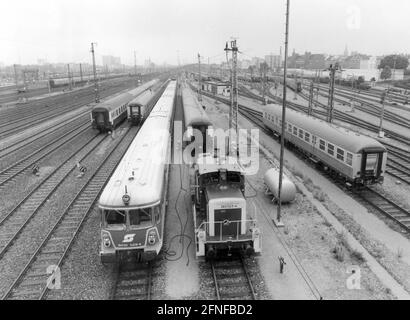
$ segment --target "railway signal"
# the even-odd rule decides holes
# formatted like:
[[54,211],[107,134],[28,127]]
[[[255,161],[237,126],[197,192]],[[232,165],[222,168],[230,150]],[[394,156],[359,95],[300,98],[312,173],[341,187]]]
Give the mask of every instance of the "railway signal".
[[336,64],[331,64],[328,70],[330,71],[329,93],[328,103],[327,122],[331,123],[333,119],[334,98],[334,94],[335,78],[336,71],[342,71],[340,66],[338,62],[334,63]]

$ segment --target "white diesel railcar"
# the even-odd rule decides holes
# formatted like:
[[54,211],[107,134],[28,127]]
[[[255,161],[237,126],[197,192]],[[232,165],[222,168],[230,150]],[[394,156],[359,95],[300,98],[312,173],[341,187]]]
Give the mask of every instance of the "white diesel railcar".
[[154,259],[162,248],[168,184],[168,172],[170,160],[171,135],[176,87],[176,81],[171,81],[147,118],[104,189],[99,200],[98,206],[101,213],[101,234],[100,255],[102,263],[113,262],[134,256],[140,261],[148,261]]

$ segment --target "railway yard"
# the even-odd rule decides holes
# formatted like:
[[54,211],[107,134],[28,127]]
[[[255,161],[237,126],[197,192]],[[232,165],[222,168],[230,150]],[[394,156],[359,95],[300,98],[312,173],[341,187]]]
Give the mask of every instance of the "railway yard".
[[[126,76],[102,81],[100,88],[101,104],[94,102],[93,85],[87,85],[71,90],[62,89],[51,95],[39,89],[23,104],[7,91],[0,93],[0,295],[4,299],[122,299],[145,300],[180,299],[244,299],[248,300],[283,299],[327,300],[332,299],[410,299],[410,109],[397,94],[385,105],[385,138],[378,138],[380,95],[376,90],[359,92],[336,86],[335,95],[334,124],[373,139],[388,151],[383,183],[354,188],[327,166],[319,166],[312,156],[289,142],[285,154],[285,174],[296,189],[293,201],[281,204],[283,227],[274,223],[278,205],[266,191],[264,175],[269,169],[278,167],[280,147],[277,133],[266,125],[266,107],[281,104],[281,85],[276,89],[270,85],[266,92],[269,106],[263,106],[262,84],[240,81],[238,129],[258,129],[258,140],[247,139],[246,147],[256,150],[257,171],[243,176],[243,194],[248,214],[253,214],[257,225],[245,242],[237,243],[251,255],[234,252],[217,259],[212,256],[220,248],[209,241],[205,246],[205,254],[201,254],[201,225],[197,221],[205,211],[201,202],[206,192],[209,205],[218,199],[207,189],[193,193],[192,177],[204,170],[197,164],[178,161],[187,142],[176,128],[178,123],[187,127],[187,101],[182,92],[190,93],[214,129],[228,130],[229,97],[202,90],[202,101],[197,101],[198,84],[190,71],[141,76],[147,87],[137,92],[135,78]],[[329,88],[322,84],[317,86],[311,112],[309,106],[308,85],[296,94],[289,88],[287,108],[325,120]],[[108,128],[106,119],[96,113],[97,108],[119,108],[124,116],[134,116],[125,103],[109,106],[112,96],[128,95],[137,99],[143,90],[151,90],[150,102],[141,102],[136,126],[118,116],[118,124],[113,118]],[[159,206],[133,210],[133,201],[142,201],[145,187],[151,197],[158,191]],[[222,233],[227,231],[233,221],[215,218],[214,227]],[[119,183],[121,170],[125,170],[126,186],[119,191],[106,190]],[[107,204],[119,193],[122,210]],[[168,126],[169,140],[154,128],[156,122],[162,121],[157,130]],[[119,254],[138,248],[137,260]],[[136,239],[145,222],[150,228],[140,241]],[[348,287],[352,278],[359,282],[359,291]],[[136,246],[119,247],[118,237]],[[164,163],[155,161],[157,156],[168,158]],[[203,175],[193,185],[197,188],[202,183]],[[160,163],[159,175],[151,173]],[[233,240],[231,236],[227,242],[230,251]],[[242,236],[248,236],[246,223]],[[206,211],[207,219],[211,219],[211,211]],[[357,105],[351,108],[352,96]],[[108,110],[107,117],[115,117]]]

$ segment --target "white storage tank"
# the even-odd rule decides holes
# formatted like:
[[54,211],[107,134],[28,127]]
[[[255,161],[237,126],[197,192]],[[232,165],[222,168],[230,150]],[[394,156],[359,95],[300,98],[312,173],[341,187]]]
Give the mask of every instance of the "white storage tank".
[[[279,169],[273,168],[267,170],[264,176],[264,181],[267,187],[271,192],[273,194],[274,198],[278,200],[279,180]],[[285,203],[290,202],[294,200],[296,196],[296,188],[293,182],[283,173],[282,184],[281,199],[281,203]]]

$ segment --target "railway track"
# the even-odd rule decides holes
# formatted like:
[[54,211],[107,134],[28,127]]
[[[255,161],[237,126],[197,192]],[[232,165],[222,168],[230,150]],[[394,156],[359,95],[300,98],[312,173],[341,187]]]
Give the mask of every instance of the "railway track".
[[[348,104],[351,102],[347,101],[352,99],[362,105],[356,105],[354,108],[379,118],[381,113],[381,107],[374,105],[375,102],[371,103],[367,101],[357,98],[352,97],[351,95],[335,92],[335,96],[340,96],[347,99],[346,101],[336,97],[333,99],[337,102],[344,104]],[[395,113],[385,109],[384,114],[384,119],[392,123],[402,126],[406,128],[410,128],[410,120],[404,118]],[[303,93],[298,94],[308,101],[309,97]],[[327,94],[320,93],[321,96],[328,98]],[[327,107],[322,104],[319,105],[322,107]],[[315,102],[318,106],[319,103],[316,100]]]
[[[30,108],[18,109],[18,112],[14,109],[4,113],[0,113],[0,117],[7,119],[0,124],[0,139],[10,136],[23,130],[65,113],[72,111],[73,109],[81,107],[89,103],[93,102],[94,95],[92,89],[84,89],[84,91],[77,93],[72,93],[67,96],[56,98],[53,103],[47,102],[45,106],[35,108],[30,104]],[[107,88],[103,88],[100,94],[102,99],[117,92],[133,87],[133,81],[129,81],[126,83],[117,84]],[[65,101],[70,101],[63,107],[61,107],[62,100]]]
[[56,134],[66,126],[72,126],[80,118],[88,114],[88,112],[84,112],[75,117],[68,120],[64,119],[63,121],[60,121],[51,126],[46,128],[39,132],[35,133],[29,137],[18,141],[14,141],[0,148],[0,159],[3,158],[16,151],[21,151],[25,147],[32,149],[38,149],[38,144],[42,138],[46,139],[48,134]]
[[355,190],[354,194],[358,195],[359,197],[372,206],[387,217],[393,220],[406,230],[408,232],[410,232],[410,211],[403,208],[399,205],[393,201],[387,198],[380,193],[370,187],[367,187],[361,190]]
[[230,258],[222,260],[215,260],[210,262],[215,288],[217,300],[226,300],[239,299],[256,300],[256,294],[252,283],[251,278],[244,261],[242,255],[235,255]]
[[[378,103],[380,100],[382,91],[379,93],[372,91],[372,89],[368,90],[352,90],[351,88],[345,87],[338,87],[335,91],[341,92],[345,94],[355,94],[364,99],[367,99],[373,102]],[[408,103],[409,97],[409,96],[402,95],[392,92],[391,91],[388,95],[390,100],[393,102],[403,104],[407,101]],[[409,108],[398,106],[388,102],[386,102],[388,106],[394,107],[405,110],[409,110]],[[321,85],[319,86],[326,89],[326,86]]]
[[76,168],[76,161],[82,162],[91,155],[94,150],[104,141],[106,135],[95,135],[92,139],[84,143],[68,157],[66,161],[57,166],[52,172],[48,173],[44,180],[37,186],[6,214],[1,217],[0,222],[0,259],[6,252],[23,231],[24,229],[45,204],[52,196],[58,188]]
[[154,271],[154,261],[149,263],[131,264],[117,264],[115,268],[114,267],[115,279],[114,284],[110,296],[110,300],[151,300],[152,296],[152,282]]
[[46,157],[50,155],[54,152],[59,150],[63,146],[72,141],[86,131],[90,130],[89,121],[84,121],[72,129],[60,136],[55,140],[49,142],[30,154],[22,158],[11,165],[7,167],[0,172],[0,190],[4,190],[7,184],[12,181],[18,176]]
[[2,298],[5,299],[44,299],[47,295],[52,286],[53,275],[47,274],[52,270],[57,270],[61,267],[83,224],[88,215],[91,211],[94,203],[111,174],[119,162],[138,131],[137,127],[133,127],[126,132],[117,142],[115,146],[107,153],[102,161],[92,169],[94,170],[88,177],[81,188],[67,206],[51,229],[43,239],[39,245],[17,277],[6,291]]
[[[387,172],[393,176],[410,185],[410,152],[401,148],[392,145],[380,140],[380,142],[385,145],[388,150]],[[341,121],[367,129],[374,132],[378,132],[378,128],[362,120],[353,118],[342,113],[340,112],[335,113],[335,118]],[[287,105],[294,110],[308,113],[308,108],[304,106],[288,101]],[[261,101],[262,98],[245,88],[240,88],[242,89],[241,93],[245,96]],[[240,107],[248,113],[252,113],[256,119],[249,119],[253,121],[260,121],[256,118],[261,118],[261,113],[240,105]],[[317,110],[313,110],[313,116],[325,120],[326,118],[326,111]],[[399,141],[410,146],[410,142],[402,136],[398,136],[400,137]],[[267,95],[278,103],[280,98],[277,98],[269,94]]]
[[[396,222],[408,232],[410,231],[410,212],[393,201],[388,199],[370,187],[367,187],[361,190],[355,190],[354,195],[358,196],[363,200],[371,205],[389,218]],[[267,131],[261,120],[262,113],[246,107],[240,104],[238,104],[239,112],[245,117],[271,136],[271,132]],[[390,145],[389,146],[392,150],[396,150],[396,155],[398,154],[403,158],[410,153],[406,150]],[[203,94],[227,104],[231,104],[229,100],[220,98],[203,92]],[[286,103],[300,111],[301,106],[290,102]],[[341,188],[346,190],[345,185],[334,179],[330,179],[338,184]],[[251,92],[246,96],[253,98],[261,98]],[[397,168],[395,167],[390,164],[388,168]],[[407,182],[409,176],[403,177]],[[408,157],[406,161],[410,161]],[[306,108],[305,112],[307,112],[307,106]],[[328,177],[332,178],[329,174]]]

